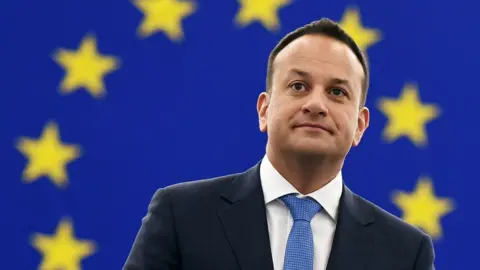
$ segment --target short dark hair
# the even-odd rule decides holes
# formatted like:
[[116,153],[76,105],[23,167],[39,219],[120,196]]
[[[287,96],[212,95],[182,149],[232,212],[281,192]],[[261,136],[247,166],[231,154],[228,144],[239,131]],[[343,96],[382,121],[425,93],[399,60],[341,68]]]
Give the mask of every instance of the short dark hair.
[[270,92],[272,87],[273,67],[273,63],[278,53],[294,40],[305,35],[312,34],[318,34],[328,36],[344,43],[353,51],[363,68],[365,77],[362,83],[362,92],[360,104],[361,106],[365,106],[369,83],[369,71],[368,62],[366,56],[358,46],[350,35],[349,35],[335,22],[327,18],[323,18],[319,20],[314,21],[295,30],[289,33],[279,41],[279,42],[269,55],[267,71],[267,81],[266,79],[267,92]]

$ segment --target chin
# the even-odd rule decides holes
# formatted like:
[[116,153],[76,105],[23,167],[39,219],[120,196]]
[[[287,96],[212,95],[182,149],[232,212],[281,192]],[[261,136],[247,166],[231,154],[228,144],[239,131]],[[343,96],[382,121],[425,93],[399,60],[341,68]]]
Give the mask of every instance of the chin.
[[325,142],[319,142],[311,143],[313,142],[309,142],[305,141],[295,143],[291,148],[292,152],[295,152],[299,154],[312,155],[316,156],[319,155],[324,155],[331,152],[332,150],[332,145],[330,145]]

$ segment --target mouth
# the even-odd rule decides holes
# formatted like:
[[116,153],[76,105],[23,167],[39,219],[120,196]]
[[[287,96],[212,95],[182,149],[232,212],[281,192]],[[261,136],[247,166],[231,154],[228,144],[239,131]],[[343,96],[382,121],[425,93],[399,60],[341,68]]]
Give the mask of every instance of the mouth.
[[295,125],[294,128],[300,128],[314,130],[322,130],[327,132],[331,134],[332,134],[332,130],[327,127],[323,125],[312,123],[303,123],[301,124]]

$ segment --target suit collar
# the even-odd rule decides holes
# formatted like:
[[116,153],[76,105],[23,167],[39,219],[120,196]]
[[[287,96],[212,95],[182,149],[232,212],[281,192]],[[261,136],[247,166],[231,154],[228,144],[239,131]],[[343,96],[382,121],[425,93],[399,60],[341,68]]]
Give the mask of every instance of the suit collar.
[[236,175],[232,183],[219,195],[228,202],[232,204],[236,203],[238,201],[250,196],[252,194],[260,191],[263,199],[263,191],[261,190],[260,179],[260,167],[261,161],[254,166],[242,173]]
[[330,254],[327,270],[356,269],[366,269],[368,263],[371,258],[374,244],[369,225],[374,222],[374,211],[371,206],[351,191],[344,185],[340,205],[338,221]]
[[[242,270],[264,269],[271,270],[273,266],[266,214],[265,202],[260,180],[260,162],[245,172],[237,175],[230,185],[220,195],[226,202],[220,210],[218,214],[227,237]],[[340,199],[337,226],[329,259],[327,270],[360,269],[364,269],[372,256],[373,240],[369,227],[374,221],[374,212],[373,207],[351,191],[347,186],[343,185],[342,195]]]
[[251,270],[260,269],[273,270],[273,263],[272,259],[264,199],[259,177],[259,163],[247,171],[238,175],[221,195],[225,202],[219,211],[218,214],[231,247],[242,270]]
[[[374,222],[374,217],[375,217],[373,208],[359,197],[359,196],[355,194],[344,184],[340,205],[341,211],[345,214],[351,215],[358,223],[365,226],[370,224]],[[348,216],[343,218],[348,219]]]

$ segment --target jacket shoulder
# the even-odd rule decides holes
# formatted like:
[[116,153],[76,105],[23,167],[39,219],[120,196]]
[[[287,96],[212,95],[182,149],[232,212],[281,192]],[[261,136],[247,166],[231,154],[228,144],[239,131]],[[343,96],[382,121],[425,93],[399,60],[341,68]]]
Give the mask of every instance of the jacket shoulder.
[[374,215],[375,219],[374,223],[377,231],[381,234],[389,235],[393,237],[405,238],[409,240],[416,239],[420,243],[425,237],[429,237],[426,233],[417,227],[408,223],[400,218],[389,212],[383,208],[376,204],[356,194],[355,195],[359,202],[366,205],[371,209]]
[[435,258],[435,254],[432,239],[427,233],[415,226],[410,224],[370,201],[356,195],[359,202],[370,208],[374,215],[374,222],[370,224],[373,237],[377,247],[377,254],[381,254],[382,258],[387,258],[391,260],[399,259],[405,262],[410,262],[414,269],[434,269],[433,264]]
[[156,190],[154,197],[158,194],[162,194],[162,196],[168,196],[172,202],[178,205],[182,205],[201,202],[204,201],[210,201],[214,198],[219,198],[219,194],[237,178],[240,173],[234,173],[232,174],[224,175],[208,178],[184,181],[163,187]]
[[186,181],[170,185],[163,188],[169,192],[176,193],[209,193],[215,190],[217,190],[229,185],[240,173],[236,173],[232,174],[224,175],[210,178],[191,180]]

